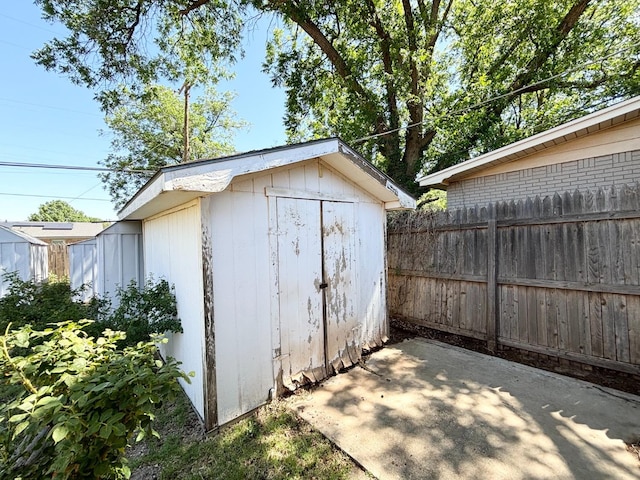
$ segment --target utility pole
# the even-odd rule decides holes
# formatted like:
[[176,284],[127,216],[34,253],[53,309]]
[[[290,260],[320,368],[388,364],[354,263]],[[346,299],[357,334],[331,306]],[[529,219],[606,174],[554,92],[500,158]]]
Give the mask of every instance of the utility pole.
[[184,92],[184,113],[183,136],[183,162],[187,162],[189,159],[189,147],[190,149],[189,140],[189,97],[191,85],[186,79],[183,85],[178,92],[179,94]]

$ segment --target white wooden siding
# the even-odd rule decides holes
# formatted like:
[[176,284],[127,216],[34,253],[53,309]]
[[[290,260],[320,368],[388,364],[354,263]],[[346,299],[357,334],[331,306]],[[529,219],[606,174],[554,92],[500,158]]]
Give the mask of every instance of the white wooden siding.
[[4,280],[4,274],[9,273],[16,272],[21,280],[25,281],[29,280],[40,281],[45,280],[48,275],[48,256],[47,245],[33,238],[33,243],[28,240],[28,236],[4,228],[0,228],[0,297],[5,295],[10,284]]
[[251,188],[246,191],[238,184],[233,192],[227,191],[206,198],[202,200],[203,218],[209,219],[209,226],[212,255],[211,267],[213,291],[213,315],[215,330],[215,355],[218,422],[221,425],[265,403],[274,384],[272,364],[271,342],[268,228],[268,208],[263,186],[257,182],[259,193],[252,192],[254,186],[251,181]]
[[147,220],[143,224],[145,265],[147,276],[152,276],[157,280],[163,278],[175,286],[175,291],[179,315],[185,333],[169,335],[169,343],[162,347],[162,355],[173,357],[181,361],[183,372],[196,372],[191,384],[182,383],[183,387],[199,414],[204,418],[204,382],[205,374],[203,362],[204,342],[204,320],[200,210],[199,202],[195,201],[185,206]]
[[97,293],[96,286],[98,274],[97,243],[96,239],[91,239],[68,246],[69,252],[70,284],[72,289],[78,289],[84,285],[86,286],[79,296],[79,301],[87,301]]
[[[322,202],[324,229],[325,281],[334,278],[333,287],[327,286],[327,340],[325,353],[327,362],[333,369],[339,369],[359,360],[363,348],[379,347],[386,339],[388,330],[385,299],[386,280],[385,259],[385,234],[386,214],[383,202],[373,198],[340,174],[318,160],[313,160],[292,169],[278,171],[270,175],[271,187],[267,192],[273,205],[283,199],[279,197],[312,199],[314,191],[318,192],[316,207],[307,209],[309,216],[314,210],[319,216]],[[275,365],[274,376],[282,375],[281,381],[286,381],[291,361],[286,356],[292,349],[290,338],[291,332],[280,310],[272,321],[281,323],[273,326],[274,349],[277,353],[275,362],[281,361],[282,371]],[[272,282],[286,282],[279,270],[285,269],[277,247],[280,241],[280,218],[276,208],[271,208],[270,215],[278,221],[271,220],[274,230],[271,253],[272,261],[281,267],[272,269]],[[301,382],[303,376],[315,377],[317,370],[311,369],[290,379]],[[307,348],[302,354],[308,365],[313,365],[315,361]],[[274,294],[280,294],[283,289],[281,284]],[[300,307],[288,306],[291,312]],[[261,178],[260,185],[270,183]],[[322,228],[318,227],[317,236],[321,235]],[[286,303],[281,301],[274,303],[278,306]],[[313,222],[305,217],[305,223]],[[277,357],[281,350],[282,358]],[[308,228],[305,234],[310,235]]]
[[386,300],[386,214],[381,204],[369,203],[359,203],[357,213],[357,249],[359,284],[359,295],[358,302],[361,327],[360,346],[367,349],[382,345],[388,338],[388,328]]
[[326,376],[322,294],[322,252],[320,206],[320,201],[276,197],[277,211],[278,291],[279,304],[278,308],[280,360],[282,372],[282,382],[288,388],[293,389],[301,384],[318,381]]
[[322,223],[324,270],[324,279],[327,284],[326,293],[326,360],[336,372],[359,361],[361,354],[361,337],[362,319],[359,314],[358,265],[368,260],[357,261],[355,248],[356,226],[354,215],[355,204],[322,201]]
[[48,279],[48,247],[45,245],[30,244],[30,266],[32,279],[38,282]]
[[140,247],[141,237],[137,234],[118,234],[116,235],[102,235],[98,237],[98,254],[101,267],[99,273],[99,294],[107,296],[114,296],[119,287],[126,288],[133,279],[139,285],[144,285],[144,279],[140,270]]

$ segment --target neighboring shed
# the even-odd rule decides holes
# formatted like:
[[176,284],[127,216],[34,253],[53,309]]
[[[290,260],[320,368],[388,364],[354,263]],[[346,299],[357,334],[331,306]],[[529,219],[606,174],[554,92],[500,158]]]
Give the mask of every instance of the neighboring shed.
[[14,221],[10,222],[2,222],[0,225],[16,230],[41,240],[49,244],[67,244],[79,242],[93,238],[105,228],[105,222],[50,222],[28,221],[19,222]]
[[68,246],[70,244],[94,238],[104,227],[108,223],[98,222],[45,222],[33,221],[17,222],[2,222],[1,225],[26,234],[45,242],[49,245],[48,252],[48,258],[49,262],[48,269],[50,274],[56,275],[61,278],[71,276]]
[[94,295],[111,298],[114,307],[116,302],[116,294],[119,287],[126,288],[132,280],[141,286],[145,283],[144,272],[142,242],[142,226],[140,221],[122,221],[113,224],[98,234],[95,238],[69,245],[71,286],[75,289],[84,284],[90,286],[84,292],[83,297],[84,301]]
[[85,286],[79,300],[87,301],[96,294],[96,287],[98,275],[97,240],[95,237],[84,241],[69,245],[68,248],[69,253],[70,275],[70,280],[71,288],[75,290]]
[[13,272],[17,273],[19,278],[24,281],[31,280],[39,282],[48,278],[48,267],[47,244],[37,239],[23,233],[15,231],[0,225],[0,297],[5,295],[9,286],[8,282],[4,278],[4,274]]
[[579,190],[585,191],[632,183],[640,180],[640,96],[628,100],[477,157],[419,179],[420,186],[447,189],[447,202],[450,209],[486,204],[490,202],[516,200],[538,196],[543,197],[559,192]]
[[383,344],[387,335],[385,241],[386,209],[414,208],[415,201],[342,141],[334,138],[163,168],[124,207],[119,217],[143,222],[145,272],[173,282],[184,333],[173,335],[164,353],[180,360],[185,371],[195,371],[195,380],[184,388],[209,430],[227,423],[265,403],[269,397],[307,382],[314,382],[359,360],[363,350]]

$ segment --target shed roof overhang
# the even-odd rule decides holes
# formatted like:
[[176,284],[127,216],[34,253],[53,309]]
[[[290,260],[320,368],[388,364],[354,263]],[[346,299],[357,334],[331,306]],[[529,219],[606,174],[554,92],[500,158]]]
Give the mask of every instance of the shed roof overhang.
[[16,230],[0,225],[0,242],[9,238],[11,242],[18,241],[25,241],[32,244],[42,246],[47,246],[48,244],[36,238],[18,230]]
[[471,175],[504,163],[512,162],[545,149],[549,147],[562,144],[640,117],[640,95],[609,107],[516,142],[442,170],[422,177],[418,179],[420,186],[432,187],[445,189],[451,182],[461,180]]
[[415,199],[405,192],[388,177],[337,137],[246,153],[217,159],[197,161],[163,168],[150,179],[118,213],[120,219],[141,220],[185,203],[196,198],[224,191],[235,178],[291,165],[308,160],[318,158],[385,204],[386,210],[415,208]]

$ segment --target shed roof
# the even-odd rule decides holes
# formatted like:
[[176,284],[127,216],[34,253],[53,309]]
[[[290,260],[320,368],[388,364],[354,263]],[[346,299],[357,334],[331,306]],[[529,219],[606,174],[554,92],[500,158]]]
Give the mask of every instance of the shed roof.
[[316,158],[320,158],[330,166],[351,180],[374,197],[385,203],[387,209],[415,208],[415,199],[405,192],[386,175],[376,168],[339,138],[330,138],[245,153],[216,159],[202,160],[163,168],[150,179],[118,213],[119,218],[131,220],[148,218],[153,215],[182,204],[201,196],[224,191],[236,177],[265,171]]
[[141,222],[137,221],[119,221],[114,223],[102,231],[98,236],[113,234],[142,234],[142,227]]
[[460,180],[468,176],[504,163],[515,161],[555,145],[559,145],[620,124],[640,117],[640,95],[548,130],[442,170],[419,178],[418,181],[421,186],[440,187],[446,187],[450,182]]
[[27,242],[35,245],[46,246],[48,245],[40,240],[25,233],[0,225],[0,243],[15,242]]
[[95,236],[104,229],[104,222],[50,222],[28,221],[15,221],[13,222],[2,222],[1,225],[37,238],[64,239],[76,239],[91,237]]

